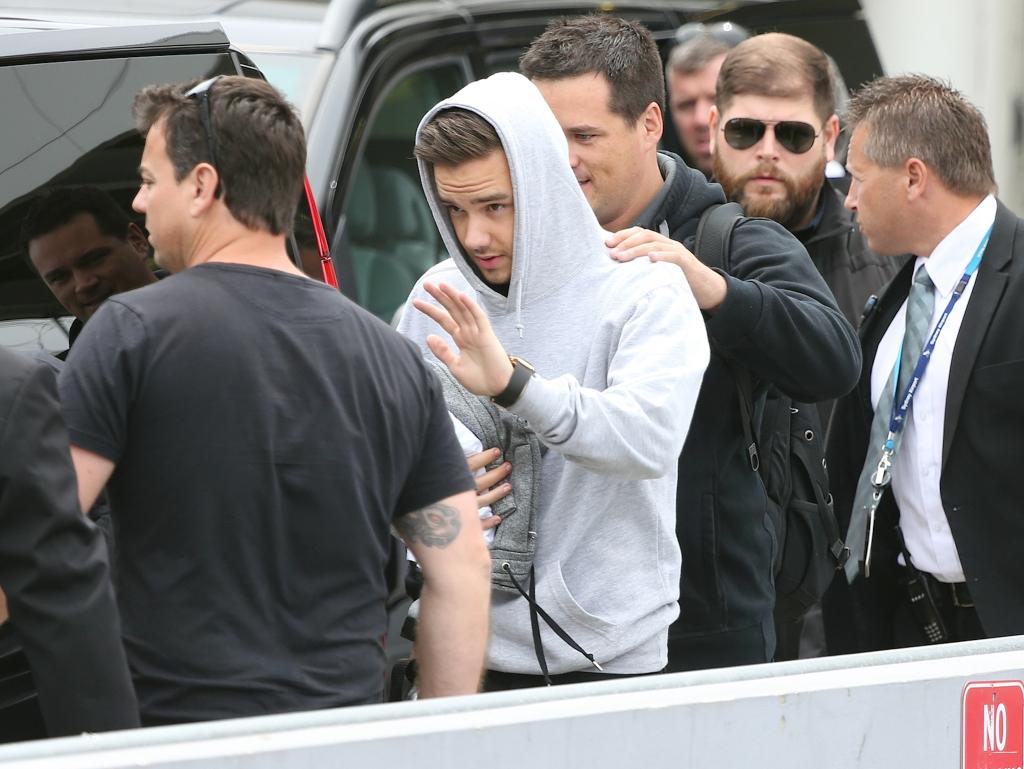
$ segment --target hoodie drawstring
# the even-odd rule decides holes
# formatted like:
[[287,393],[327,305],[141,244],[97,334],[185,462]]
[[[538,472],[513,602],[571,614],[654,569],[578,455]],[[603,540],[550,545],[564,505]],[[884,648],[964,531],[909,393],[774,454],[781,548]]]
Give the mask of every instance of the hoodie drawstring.
[[546,685],[551,687],[551,681],[541,640],[538,617],[542,618],[552,631],[568,645],[577,651],[589,661],[599,672],[604,670],[593,656],[584,649],[556,622],[547,613],[535,600],[535,571],[532,565],[530,569],[529,593],[525,591],[512,573],[509,564],[503,563],[501,569],[507,573],[514,586],[527,601],[530,608],[530,617],[535,653]]
[[525,268],[520,274],[520,278],[517,282],[516,291],[516,319],[515,328],[521,340],[524,336],[524,326],[522,320],[523,285],[525,274]]

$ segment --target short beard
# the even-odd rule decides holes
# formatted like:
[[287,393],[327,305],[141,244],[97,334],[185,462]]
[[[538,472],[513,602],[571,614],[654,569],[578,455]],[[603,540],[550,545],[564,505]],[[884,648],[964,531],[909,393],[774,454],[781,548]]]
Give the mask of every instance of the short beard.
[[[825,182],[824,174],[826,163],[824,154],[805,178],[796,178],[784,173],[775,164],[762,163],[746,174],[731,174],[719,153],[715,152],[713,156],[714,179],[722,185],[729,200],[742,204],[746,216],[772,219],[791,231],[797,228],[807,220],[817,203],[819,192]],[[785,189],[785,196],[781,198],[758,196],[748,196],[745,192],[748,182],[761,175],[769,175],[781,180]]]

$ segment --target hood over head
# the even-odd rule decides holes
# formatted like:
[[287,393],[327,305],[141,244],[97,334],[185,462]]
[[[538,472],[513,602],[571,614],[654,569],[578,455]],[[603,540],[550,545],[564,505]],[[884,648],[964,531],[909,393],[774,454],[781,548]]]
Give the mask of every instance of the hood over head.
[[567,142],[559,125],[537,88],[524,76],[509,71],[470,84],[432,108],[422,119],[416,137],[438,112],[456,107],[477,113],[494,127],[503,146],[510,169],[514,202],[514,235],[511,278],[507,297],[493,290],[477,273],[459,243],[445,208],[439,201],[431,165],[419,160],[422,185],[447,250],[468,282],[475,289],[488,314],[493,316],[517,311],[560,287],[590,261],[608,257],[604,234],[571,169]]

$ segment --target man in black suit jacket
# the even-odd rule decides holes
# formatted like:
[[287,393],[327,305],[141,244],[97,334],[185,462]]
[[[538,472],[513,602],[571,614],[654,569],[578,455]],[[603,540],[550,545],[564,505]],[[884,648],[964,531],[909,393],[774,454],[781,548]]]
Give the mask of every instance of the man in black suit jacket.
[[[48,365],[0,349],[0,585],[6,594],[10,615],[9,631],[19,640],[31,667],[48,736],[55,736],[138,726],[138,710],[120,637],[120,622],[109,578],[106,550],[100,532],[80,513],[67,433],[61,418],[54,373]],[[32,733],[8,734],[8,738],[40,736]]]
[[[875,407],[882,400],[883,437],[889,429],[891,413],[886,400],[895,389],[894,361],[913,368],[920,353],[908,351],[911,326],[922,328],[925,348],[975,255],[981,260],[939,333],[905,419],[891,470],[891,485],[884,488],[877,511],[869,573],[850,571],[859,627],[855,648],[874,649],[1024,633],[1024,562],[1017,551],[1024,537],[1020,462],[1024,449],[1024,222],[993,197],[995,186],[987,129],[980,112],[949,86],[921,75],[877,79],[856,95],[849,106],[852,135],[848,166],[854,179],[845,205],[859,214],[861,231],[878,254],[916,254],[896,277],[861,327],[864,366],[858,387],[838,404],[829,437],[829,460],[838,515],[851,522],[848,537],[854,563],[862,559],[867,507],[854,502],[863,467],[875,471],[882,442],[869,439]],[[926,617],[912,609],[907,588],[914,589],[915,568],[925,597],[913,606],[934,606],[946,634],[925,638]],[[930,292],[933,310],[906,310],[913,279],[915,292]],[[932,313],[928,330],[908,317],[926,317]]]

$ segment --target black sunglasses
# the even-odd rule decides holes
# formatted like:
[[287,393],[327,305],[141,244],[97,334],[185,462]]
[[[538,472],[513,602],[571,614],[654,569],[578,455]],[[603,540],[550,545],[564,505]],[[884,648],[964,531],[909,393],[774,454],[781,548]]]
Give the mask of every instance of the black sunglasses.
[[681,45],[699,37],[709,37],[733,47],[747,39],[751,34],[742,26],[727,21],[710,24],[699,22],[687,23],[678,28],[675,34],[676,43]]
[[[200,119],[204,129],[211,165],[218,169],[216,138],[213,129],[210,102],[210,91],[215,82],[222,76],[218,75],[202,82],[191,89],[185,94],[187,98],[195,98],[199,104]],[[221,191],[221,187],[218,170],[218,183],[214,194],[219,197]]]
[[812,125],[799,121],[764,121],[751,118],[732,118],[726,122],[722,130],[726,141],[732,147],[739,150],[748,149],[762,140],[768,127],[772,127],[776,141],[789,152],[796,154],[802,154],[810,150],[819,134]]

